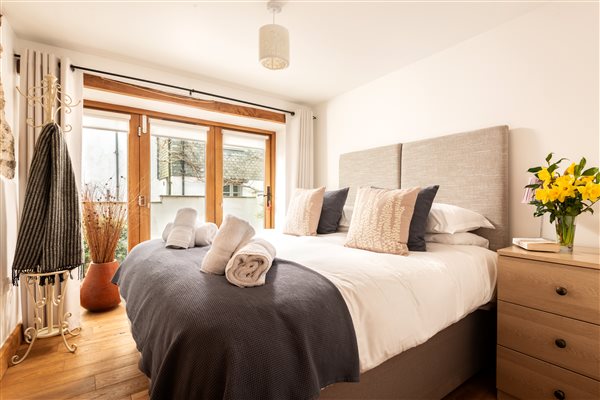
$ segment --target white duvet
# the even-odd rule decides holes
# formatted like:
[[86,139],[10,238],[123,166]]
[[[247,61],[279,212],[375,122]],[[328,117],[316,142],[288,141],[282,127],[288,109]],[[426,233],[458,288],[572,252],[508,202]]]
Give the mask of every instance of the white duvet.
[[259,235],[275,245],[278,257],[296,262],[314,270],[327,278],[338,288],[346,302],[353,321],[358,343],[361,373],[371,369],[402,352],[423,343],[440,331],[449,326],[492,299],[496,282],[497,257],[495,252],[475,246],[427,243],[428,252],[411,252],[409,256],[391,255],[344,247],[346,233],[340,233],[310,237],[295,237],[271,230],[264,230]]

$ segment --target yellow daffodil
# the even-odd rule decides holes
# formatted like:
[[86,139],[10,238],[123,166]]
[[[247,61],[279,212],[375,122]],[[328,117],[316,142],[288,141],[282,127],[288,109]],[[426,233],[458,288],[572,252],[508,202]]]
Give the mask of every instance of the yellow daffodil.
[[576,164],[574,163],[572,163],[565,171],[564,175],[574,175],[574,172]]
[[585,186],[576,186],[577,190],[581,193],[583,201],[589,200],[593,202],[597,201],[600,196],[600,184],[596,184],[592,182],[588,182]]
[[584,201],[589,199],[588,187],[587,185],[583,186],[584,185],[576,187],[578,191],[582,196],[582,200],[584,200]]
[[562,187],[564,188],[558,188],[558,195],[557,197],[559,202],[563,202],[568,198],[573,196],[573,192],[571,190],[570,192],[568,188]]
[[593,181],[594,180],[594,176],[582,176],[578,178],[576,182],[576,185],[585,185],[588,183]]
[[560,202],[564,202],[566,198],[570,197],[574,197],[576,193],[575,190],[575,186],[573,186],[574,180],[572,176],[566,175],[557,178],[554,184],[551,189],[551,197],[555,197]]
[[572,186],[575,180],[573,176],[568,175],[564,175],[559,177],[555,179],[555,184],[561,187],[565,187]]
[[549,182],[551,179],[552,178],[550,173],[546,168],[542,168],[537,174],[537,177],[545,183]]
[[545,204],[551,201],[549,197],[549,189],[547,188],[537,188],[535,192],[535,199]]
[[593,202],[597,201],[600,197],[600,184],[596,184],[590,183],[592,184],[588,184],[591,186],[589,190],[589,196],[591,201]]
[[560,194],[561,196],[561,191],[558,186],[553,186],[548,189],[548,196],[550,200],[550,201],[555,202],[553,201],[559,200]]

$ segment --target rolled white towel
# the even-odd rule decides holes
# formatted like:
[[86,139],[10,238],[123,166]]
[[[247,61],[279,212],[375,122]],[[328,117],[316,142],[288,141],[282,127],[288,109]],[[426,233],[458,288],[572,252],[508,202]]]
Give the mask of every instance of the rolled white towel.
[[195,241],[194,231],[197,215],[197,211],[193,208],[180,208],[177,212],[172,228],[166,240],[166,247],[186,249]]
[[264,285],[267,272],[269,271],[276,253],[275,247],[266,240],[255,238],[238,250],[228,262],[225,271],[226,279],[231,283],[239,287],[251,287]]
[[195,234],[195,246],[205,246],[210,245],[213,241],[218,232],[218,228],[216,224],[211,222],[207,223],[204,223],[196,227]]
[[201,272],[223,275],[227,264],[236,250],[251,240],[255,233],[254,229],[248,221],[236,217],[228,214],[224,218],[223,222],[215,237],[211,248],[204,257],[201,268]]
[[[205,246],[211,244],[218,230],[216,224],[208,222],[210,223],[205,223],[197,224],[195,228],[195,232],[189,247],[200,246]],[[168,223],[165,227],[162,234],[162,239],[166,242],[169,234],[173,227],[173,223]]]

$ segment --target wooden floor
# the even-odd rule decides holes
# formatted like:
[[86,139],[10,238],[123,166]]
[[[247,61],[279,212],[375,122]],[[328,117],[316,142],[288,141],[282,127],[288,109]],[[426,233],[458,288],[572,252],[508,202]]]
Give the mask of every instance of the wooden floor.
[[[140,357],[136,349],[125,313],[124,306],[119,306],[117,309],[103,313],[94,313],[82,312],[82,330],[80,335],[68,341],[77,344],[78,348],[74,354],[69,353],[65,347],[60,336],[37,341],[27,359],[21,364],[9,368],[1,382],[0,400],[19,399],[137,399],[147,399],[148,378],[138,370],[137,364]],[[23,354],[26,349],[23,345],[19,354]]]
[[[79,336],[71,339],[69,343],[76,343],[79,349],[73,354],[69,353],[64,346],[60,337],[40,340],[36,342],[29,356],[22,364],[9,368],[0,383],[0,400],[25,399],[121,399],[134,400],[147,399],[148,378],[138,370],[139,354],[136,349],[125,313],[124,307],[121,306],[114,310],[98,314],[83,312],[82,317],[83,330]],[[496,398],[494,386],[493,372],[485,372],[475,377],[447,396],[445,400],[492,400]],[[26,348],[22,346],[19,354],[23,354]]]

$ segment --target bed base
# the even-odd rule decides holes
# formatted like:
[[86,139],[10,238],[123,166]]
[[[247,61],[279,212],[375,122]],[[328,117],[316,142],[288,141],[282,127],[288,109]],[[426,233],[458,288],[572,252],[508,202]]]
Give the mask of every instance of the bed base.
[[495,305],[487,305],[470,314],[461,320],[435,335],[428,341],[396,356],[375,368],[362,374],[359,383],[339,383],[326,387],[321,391],[320,399],[441,399],[474,375],[484,367],[494,365],[496,334],[496,312]]

